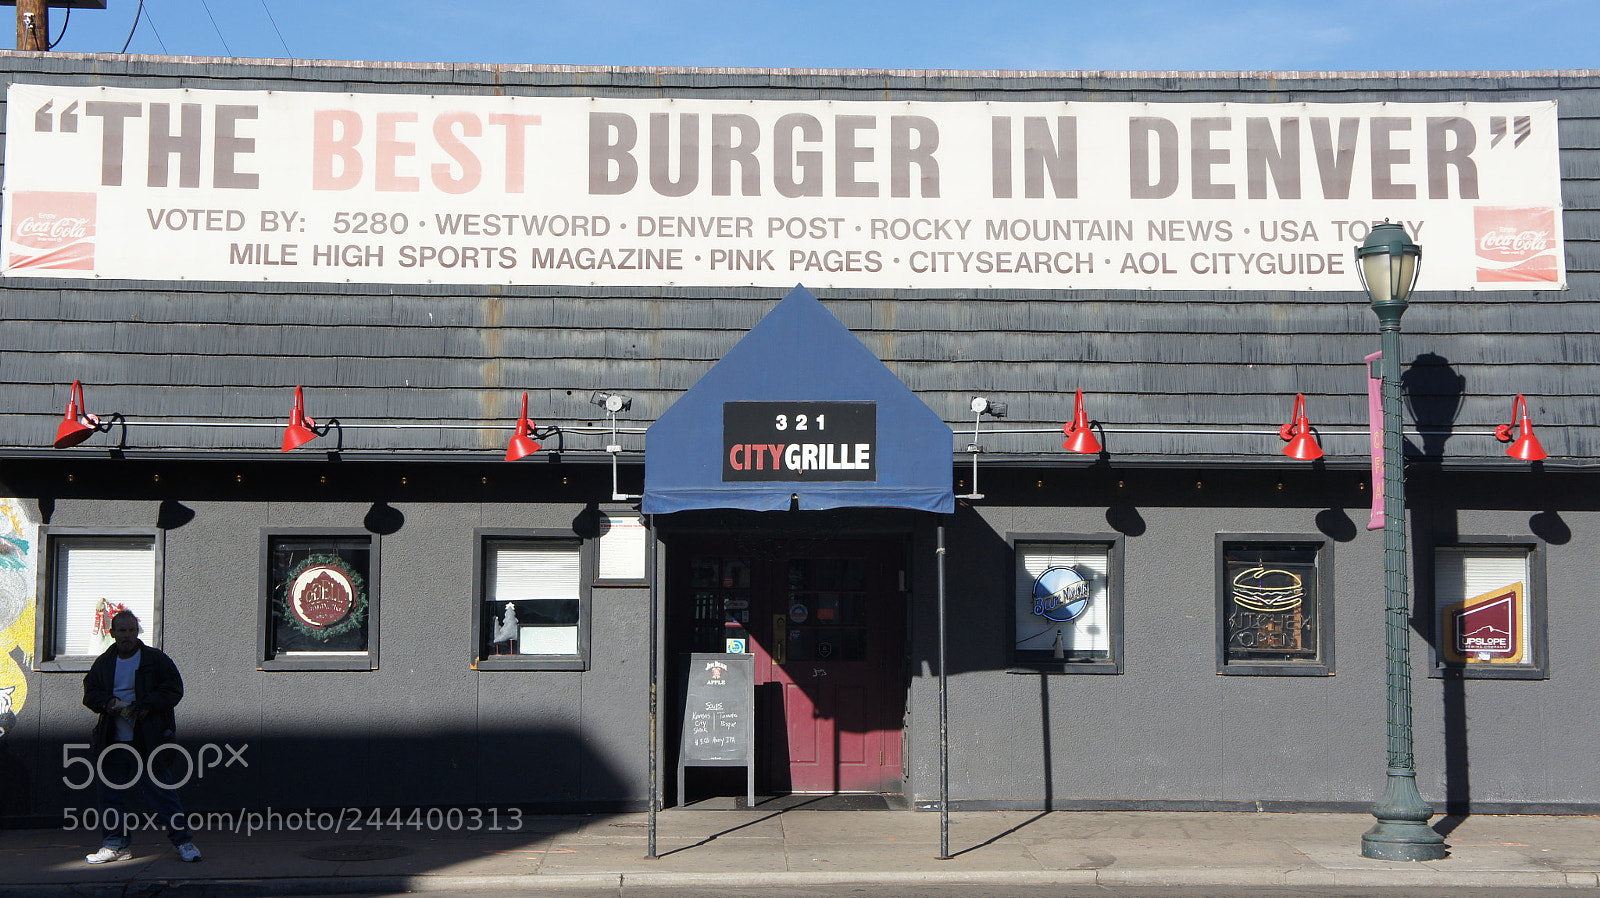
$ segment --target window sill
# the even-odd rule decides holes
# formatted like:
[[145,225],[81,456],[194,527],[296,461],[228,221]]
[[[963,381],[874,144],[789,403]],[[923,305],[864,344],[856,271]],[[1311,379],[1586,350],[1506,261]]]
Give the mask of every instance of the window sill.
[[1103,660],[1074,662],[1063,661],[1041,662],[1019,662],[1005,671],[1009,674],[1024,675],[1047,674],[1088,674],[1093,675],[1122,674],[1121,666],[1115,662]]
[[328,653],[328,657],[288,655],[258,661],[257,669],[264,671],[372,671],[378,668],[376,658],[367,653]]
[[1450,680],[1479,679],[1511,679],[1542,680],[1550,678],[1548,672],[1542,667],[1518,665],[1485,665],[1459,666],[1455,665],[1436,667],[1429,671],[1428,678]]
[[472,663],[472,669],[481,671],[588,671],[588,664],[585,659],[579,658],[503,655],[475,659]]
[[1293,677],[1327,677],[1335,675],[1329,667],[1320,663],[1298,662],[1274,663],[1236,663],[1223,666],[1216,672],[1221,676],[1270,676]]
[[91,669],[93,663],[97,656],[86,656],[82,657],[69,657],[36,662],[33,666],[33,670],[37,672],[73,672],[77,673],[86,672]]

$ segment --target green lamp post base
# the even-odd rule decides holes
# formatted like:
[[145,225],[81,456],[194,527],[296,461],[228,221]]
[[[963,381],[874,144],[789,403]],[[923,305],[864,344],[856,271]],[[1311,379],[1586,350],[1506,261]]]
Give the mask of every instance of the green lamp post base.
[[1378,822],[1363,835],[1361,856],[1373,859],[1411,861],[1442,860],[1447,855],[1443,837],[1426,824],[1432,814],[1432,808],[1422,800],[1415,783],[1414,772],[1390,770],[1385,793],[1371,811]]

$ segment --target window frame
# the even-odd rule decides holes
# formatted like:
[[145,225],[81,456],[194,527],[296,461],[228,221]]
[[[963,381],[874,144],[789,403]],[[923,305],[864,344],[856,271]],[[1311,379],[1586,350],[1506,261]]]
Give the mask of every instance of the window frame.
[[[596,539],[586,539],[571,529],[545,528],[476,528],[473,534],[472,642],[470,667],[479,671],[589,671],[592,657],[592,600],[596,554]],[[487,555],[491,542],[516,541],[530,543],[558,543],[578,546],[578,576],[579,614],[576,655],[533,655],[497,656],[484,654],[484,616],[487,592]]]
[[57,655],[54,649],[55,625],[58,617],[56,571],[59,560],[59,545],[63,538],[111,538],[139,536],[151,538],[153,557],[153,586],[152,609],[148,620],[141,619],[142,631],[140,638],[145,644],[161,649],[164,612],[165,572],[165,531],[158,527],[100,527],[89,525],[61,525],[41,524],[37,530],[42,545],[36,572],[36,608],[39,618],[35,626],[35,637],[33,670],[43,672],[83,672],[89,670],[98,655]]
[[[1008,547],[1005,595],[1006,595],[1009,672],[1021,674],[1102,674],[1115,675],[1124,673],[1124,535],[1116,532],[1079,533],[1063,532],[1007,532],[1006,539]],[[1019,588],[1017,581],[1019,544],[1084,545],[1104,546],[1107,551],[1107,586],[1106,590],[1108,638],[1108,657],[1103,659],[1064,660],[1019,659],[1016,644],[1018,617],[1016,596]]]
[[[1216,533],[1214,545],[1215,588],[1215,645],[1217,674],[1227,676],[1335,676],[1334,587],[1335,542],[1324,535],[1301,533]],[[1317,602],[1316,618],[1317,636],[1317,660],[1279,660],[1229,661],[1227,657],[1227,633],[1226,622],[1228,599],[1227,552],[1230,545],[1255,543],[1315,547]]]
[[[1431,541],[1427,547],[1428,564],[1420,572],[1428,581],[1419,585],[1428,596],[1429,638],[1432,663],[1428,675],[1438,679],[1523,679],[1540,680],[1549,678],[1547,622],[1547,542],[1532,535],[1510,536],[1458,535],[1451,539]],[[1437,592],[1437,549],[1525,549],[1528,553],[1528,577],[1527,590],[1528,618],[1525,630],[1527,636],[1529,661],[1515,664],[1494,664],[1471,662],[1454,662],[1444,659],[1441,647],[1446,636],[1441,605]]]
[[[362,528],[314,527],[273,527],[260,530],[260,554],[258,580],[257,669],[264,671],[369,671],[378,670],[381,599],[381,535]],[[273,626],[271,570],[273,541],[280,538],[304,539],[323,538],[334,540],[364,539],[368,541],[369,563],[366,577],[367,599],[367,649],[363,652],[329,652],[327,657],[316,657],[315,653],[295,654],[272,653],[269,629]]]

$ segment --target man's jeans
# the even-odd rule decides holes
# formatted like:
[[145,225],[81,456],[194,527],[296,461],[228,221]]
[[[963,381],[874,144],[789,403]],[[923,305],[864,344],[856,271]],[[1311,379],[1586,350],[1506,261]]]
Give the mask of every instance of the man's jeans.
[[[136,751],[128,743],[117,743],[107,746],[100,759],[100,775],[97,782],[97,794],[104,847],[121,850],[128,847],[131,841],[130,832],[140,828],[145,821],[143,817],[129,818],[126,809],[126,794],[137,772],[139,785],[146,799],[157,812],[159,820],[165,825],[169,840],[176,846],[192,841],[192,834],[184,823],[184,812],[176,792],[159,784],[156,780],[165,780],[160,773],[154,773],[145,765],[140,765]],[[111,788],[107,783],[125,787],[121,789]]]

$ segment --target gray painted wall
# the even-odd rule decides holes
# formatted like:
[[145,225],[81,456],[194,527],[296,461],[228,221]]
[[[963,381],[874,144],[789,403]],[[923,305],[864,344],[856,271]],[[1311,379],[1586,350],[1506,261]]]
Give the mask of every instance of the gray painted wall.
[[[998,474],[987,499],[949,517],[951,797],[972,806],[1266,805],[1360,810],[1380,789],[1385,750],[1381,532],[1367,532],[1356,475],[1306,472],[1278,479],[1271,471],[1172,472],[1129,468],[1114,475],[1040,472]],[[12,461],[0,469],[7,489],[44,495],[54,525],[151,526],[178,501],[195,516],[167,532],[161,643],[183,667],[190,691],[178,714],[183,743],[248,742],[250,769],[224,769],[185,790],[195,808],[431,804],[638,807],[647,793],[647,589],[596,589],[593,599],[593,662],[586,672],[471,670],[474,527],[569,527],[585,504],[561,499],[553,475],[486,485],[487,497],[445,482],[408,498],[387,465],[319,502],[306,482],[337,465],[292,466],[261,495],[227,497],[171,473],[147,485],[143,467],[116,466],[123,485],[59,489],[64,473],[87,468]],[[1512,492],[1518,474],[1421,474],[1414,481],[1414,541],[1448,540],[1454,534],[1546,540],[1548,680],[1443,680],[1431,677],[1427,624],[1412,636],[1419,785],[1439,809],[1591,811],[1600,801],[1592,766],[1600,708],[1600,676],[1586,660],[1588,638],[1600,625],[1591,587],[1600,497],[1576,475],[1548,475],[1532,491]],[[372,506],[345,493],[376,496],[404,516],[399,529],[381,536],[379,668],[369,672],[259,671],[255,654],[259,554],[262,527],[360,527]],[[1241,677],[1216,674],[1215,534],[1287,532],[1327,539],[1334,566],[1333,677]],[[1014,594],[1006,534],[1066,533],[1124,534],[1124,672],[1118,675],[1022,672],[1013,664],[1007,608]],[[935,518],[906,515],[887,524],[913,531],[909,798],[925,802],[938,797]],[[85,804],[88,796],[61,787],[60,744],[85,741],[93,717],[80,706],[80,672],[34,672],[30,701],[5,747],[27,772],[32,815]],[[814,516],[749,517],[803,528]],[[604,480],[577,477],[568,488],[593,494]],[[275,466],[247,462],[227,470],[269,474]],[[1425,622],[1431,598],[1419,587],[1414,607]]]
[[[406,500],[396,469],[369,481],[331,465],[314,466],[333,482],[333,491],[380,497],[404,518],[397,531],[379,535],[381,568],[373,573],[381,637],[376,671],[261,671],[256,664],[262,528],[362,528],[373,502],[312,497],[284,470],[256,488],[271,495],[246,499],[196,495],[180,471],[167,468],[158,487],[145,472],[94,496],[63,495],[53,487],[65,477],[10,463],[0,474],[11,494],[47,495],[49,524],[152,527],[173,517],[173,502],[193,512],[193,518],[165,532],[164,599],[156,642],[180,665],[188,693],[177,711],[180,744],[194,752],[207,743],[248,744],[248,765],[215,770],[183,789],[193,808],[424,804],[618,806],[646,795],[647,589],[597,589],[593,598],[591,669],[584,671],[474,671],[478,635],[472,628],[474,528],[571,528],[585,503],[557,499],[560,488],[540,481],[496,481],[481,489],[487,498],[450,502]],[[93,791],[74,792],[61,785],[63,775],[77,781],[79,770],[62,770],[62,743],[86,742],[95,717],[82,706],[82,671],[39,671],[30,676],[31,696],[5,746],[30,774],[29,814],[52,814],[64,807],[93,805]],[[526,490],[548,498],[540,503],[515,501]],[[427,480],[427,472],[410,471],[411,483]]]
[[[1382,531],[1365,531],[1366,509],[1355,478],[1289,477],[1282,491],[1268,472],[1172,474],[1134,471],[1123,488],[1071,476],[1050,489],[1084,497],[1052,507],[1005,493],[959,511],[949,531],[951,797],[972,806],[1077,807],[1131,802],[1275,803],[1363,810],[1382,790],[1386,754]],[[1587,599],[1597,545],[1594,487],[1565,476],[1520,493],[1501,477],[1414,476],[1412,544],[1476,535],[1547,539],[1549,680],[1448,680],[1431,676],[1431,595],[1417,587],[1412,640],[1415,738],[1419,788],[1436,809],[1596,804],[1600,788],[1589,763],[1600,715],[1600,677],[1588,662],[1588,636],[1600,623],[1600,609]],[[1214,535],[1220,533],[1291,533],[1326,539],[1334,554],[1334,675],[1325,677],[1222,676],[1217,673]],[[1116,533],[1125,534],[1125,666],[1122,675],[1024,673],[1010,667],[1006,606],[1011,600],[1010,559],[1000,547],[1007,533]],[[936,654],[934,605],[925,591],[914,612],[916,657],[925,661],[913,697],[914,799],[937,800],[937,692],[929,659]],[[1416,553],[1412,583],[1427,582],[1420,569],[1431,558],[1425,549]]]

